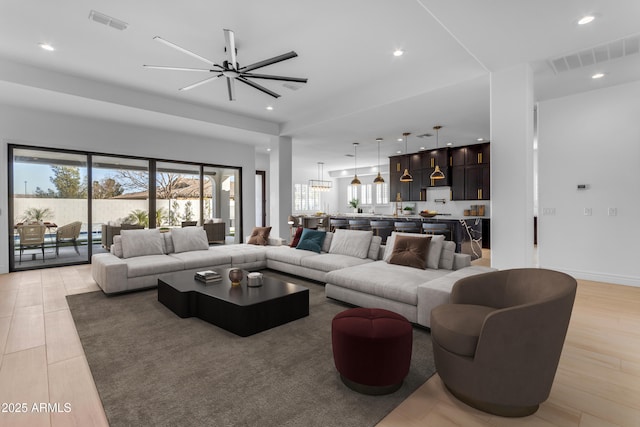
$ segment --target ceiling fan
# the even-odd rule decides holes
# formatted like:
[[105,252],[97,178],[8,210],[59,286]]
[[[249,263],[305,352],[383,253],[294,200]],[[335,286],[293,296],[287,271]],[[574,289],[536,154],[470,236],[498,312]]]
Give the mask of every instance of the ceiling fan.
[[181,88],[179,90],[189,90],[222,77],[226,77],[229,96],[229,100],[232,101],[236,99],[234,82],[239,81],[245,84],[261,91],[275,98],[281,97],[280,95],[248,79],[261,79],[286,81],[300,83],[307,83],[308,79],[282,76],[260,74],[252,73],[251,71],[293,58],[298,56],[296,52],[292,51],[272,58],[257,62],[247,66],[240,67],[236,57],[237,51],[235,44],[235,36],[232,30],[224,29],[227,58],[221,65],[217,64],[210,60],[193,52],[161,38],[155,35],[154,39],[166,45],[208,64],[209,68],[193,68],[151,65],[143,65],[143,67],[156,69],[212,73],[216,75]]

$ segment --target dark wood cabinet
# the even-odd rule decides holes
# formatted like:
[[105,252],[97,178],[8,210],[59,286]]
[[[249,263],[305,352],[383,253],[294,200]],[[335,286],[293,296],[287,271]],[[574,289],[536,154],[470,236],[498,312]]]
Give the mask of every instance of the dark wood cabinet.
[[[470,146],[451,148],[444,148],[390,157],[390,201],[395,201],[398,193],[403,201],[426,201],[428,188],[434,187],[451,186],[451,200],[490,200],[490,143],[484,143]],[[443,180],[435,180],[429,179],[437,164],[445,176]],[[413,182],[401,184],[400,179],[406,168],[413,177]]]

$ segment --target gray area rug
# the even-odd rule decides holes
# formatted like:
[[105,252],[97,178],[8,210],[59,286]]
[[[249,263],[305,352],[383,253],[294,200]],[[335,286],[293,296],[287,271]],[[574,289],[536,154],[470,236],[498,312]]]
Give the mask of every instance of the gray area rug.
[[341,381],[333,363],[331,343],[331,321],[334,316],[349,307],[325,298],[323,285],[265,270],[265,274],[310,288],[310,316],[246,338],[242,338],[196,318],[181,319],[157,301],[157,292],[153,290],[108,297],[99,292],[67,296],[68,302],[94,379],[111,426],[373,426],[431,376],[435,372],[430,336],[426,330],[414,327],[414,345],[410,372],[402,387],[394,393],[386,396],[365,396],[348,389]]

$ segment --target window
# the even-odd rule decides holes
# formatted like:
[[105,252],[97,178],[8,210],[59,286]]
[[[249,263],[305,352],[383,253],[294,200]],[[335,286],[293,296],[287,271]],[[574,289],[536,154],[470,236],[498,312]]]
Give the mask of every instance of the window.
[[387,183],[384,183],[380,184],[376,184],[375,187],[375,191],[376,195],[375,200],[376,205],[388,204],[389,202],[389,194],[388,185]]
[[361,187],[361,191],[360,204],[363,205],[371,205],[372,203],[372,184],[364,184],[359,187]]
[[321,201],[321,196],[322,192],[313,190],[314,189],[309,188],[307,184],[294,184],[294,211],[322,210]]

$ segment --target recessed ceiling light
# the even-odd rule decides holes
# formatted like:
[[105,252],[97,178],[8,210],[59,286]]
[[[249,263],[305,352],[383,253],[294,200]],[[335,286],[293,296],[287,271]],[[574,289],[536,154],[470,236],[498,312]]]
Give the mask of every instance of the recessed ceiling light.
[[599,79],[604,77],[606,75],[603,73],[596,73],[591,76],[592,79]]
[[39,46],[43,49],[47,51],[55,51],[55,48],[51,45],[47,43],[39,43]]
[[420,150],[424,150],[427,148],[425,147],[420,147]]
[[480,142],[485,141],[483,140],[485,139],[481,137],[476,139],[479,143]]
[[578,20],[578,25],[585,25],[590,23],[595,20],[595,16],[591,15],[587,15]]
[[400,142],[405,141],[401,138],[398,138],[397,141]]
[[274,109],[274,107],[270,105],[266,107],[267,108],[265,109],[270,111]]
[[402,154],[402,152],[403,151],[399,150],[395,153],[400,154]]
[[401,49],[396,49],[393,53],[394,56],[398,57],[403,55],[404,53],[405,52]]
[[271,151],[271,148],[267,148],[266,151],[269,152]]
[[447,146],[451,146],[454,144],[451,142],[447,142],[446,144]]

